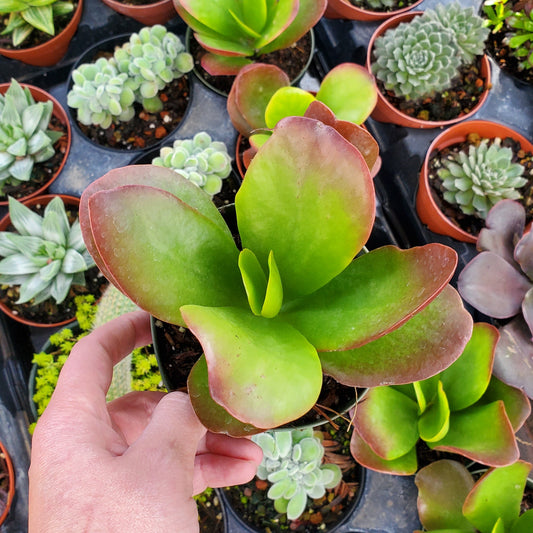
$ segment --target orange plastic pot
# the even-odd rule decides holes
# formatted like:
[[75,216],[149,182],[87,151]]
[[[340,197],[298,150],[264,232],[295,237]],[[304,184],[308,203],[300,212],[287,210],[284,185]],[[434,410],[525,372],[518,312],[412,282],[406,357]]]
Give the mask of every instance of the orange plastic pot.
[[0,513],[0,527],[4,523],[9,513],[15,494],[15,475],[13,465],[10,457],[5,447],[1,441],[0,444],[0,453],[7,467],[8,485],[8,494],[6,504],[4,509]]
[[149,26],[156,24],[164,24],[173,18],[177,16],[177,12],[174,7],[173,0],[161,0],[152,4],[138,5],[125,4],[116,0],[102,0],[108,7],[121,14],[134,19],[143,24]]
[[409,6],[397,10],[384,12],[374,11],[364,9],[355,6],[348,1],[350,0],[328,0],[328,4],[324,16],[327,18],[337,18],[353,20],[373,22],[385,20],[399,14],[403,13],[412,9],[422,2],[424,0],[418,0]]
[[429,161],[434,154],[452,145],[464,142],[469,134],[476,133],[481,137],[492,139],[509,137],[520,143],[522,150],[533,153],[533,144],[520,134],[508,127],[498,123],[482,120],[472,120],[455,125],[446,130],[434,139],[427,152],[419,176],[419,183],[416,198],[416,210],[421,221],[432,231],[439,234],[448,236],[460,241],[470,243],[476,243],[478,235],[473,235],[461,229],[442,213],[432,195],[429,180]]
[[[0,310],[16,321],[29,326],[46,328],[55,327],[59,327],[73,322],[76,318],[75,316],[57,323],[42,323],[30,320],[27,319],[14,313],[9,306],[0,301]],[[61,197],[66,206],[78,207],[80,202],[79,198],[66,195],[55,195],[52,194],[48,195],[36,196],[23,201],[24,205],[31,207],[38,205],[46,206],[51,200],[57,196]],[[6,231],[10,225],[11,220],[9,214],[6,214],[0,221],[0,231]]]
[[[23,88],[28,88],[35,101],[40,102],[52,101],[53,105],[53,116],[57,118],[66,128],[67,132],[67,137],[65,145],[65,149],[61,163],[56,173],[45,183],[40,188],[20,199],[22,201],[26,200],[44,193],[46,190],[59,175],[65,165],[71,146],[71,128],[67,113],[61,105],[52,95],[36,86],[20,83]],[[11,83],[4,83],[0,85],[0,94],[5,94]],[[0,200],[0,205],[9,205],[7,200]]]
[[[378,91],[378,97],[376,105],[371,115],[374,120],[381,122],[394,124],[405,127],[424,129],[428,129],[449,126],[465,120],[470,117],[479,110],[487,99],[491,80],[491,72],[490,63],[488,58],[485,54],[482,58],[480,74],[484,80],[485,89],[478,102],[469,113],[464,114],[450,120],[442,121],[428,121],[415,118],[403,113],[396,108],[386,99],[382,93]],[[389,29],[394,28],[403,22],[408,22],[416,16],[423,14],[419,11],[414,12],[409,12],[397,15],[383,22],[375,31],[370,40],[367,52],[366,68],[371,72],[373,47],[375,40]]]
[[83,0],[78,0],[78,5],[71,20],[64,30],[44,43],[34,47],[22,49],[14,49],[0,48],[0,55],[13,59],[19,60],[24,63],[36,66],[51,66],[56,64],[66,53],[71,40],[77,29],[82,16],[83,4]]

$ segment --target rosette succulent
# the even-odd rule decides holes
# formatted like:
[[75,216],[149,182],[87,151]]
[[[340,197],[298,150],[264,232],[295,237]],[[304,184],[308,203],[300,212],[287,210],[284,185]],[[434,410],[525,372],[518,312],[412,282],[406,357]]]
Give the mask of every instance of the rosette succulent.
[[[366,0],[365,4],[366,4],[372,9],[377,9],[390,8],[394,7],[395,3],[394,0]],[[352,4],[360,4],[363,2],[359,2],[351,1]]]
[[54,145],[63,134],[59,132],[48,129],[53,110],[53,103],[49,100],[45,102],[36,102],[27,87],[23,88],[16,80],[12,79],[9,87],[5,93],[0,95],[0,194],[5,183],[13,185],[30,180],[35,163],[45,162],[55,154]]
[[262,448],[263,454],[263,459],[257,470],[257,477],[262,480],[267,480],[272,484],[266,496],[273,500],[275,509],[280,513],[286,513],[289,520],[295,520],[305,511],[308,497],[315,499],[324,496],[326,489],[333,489],[341,482],[342,474],[340,467],[335,464],[322,464],[324,453],[324,448],[319,438],[314,435],[313,428],[268,432],[255,435],[251,439]]
[[424,379],[450,365],[460,354],[472,332],[472,321],[455,290],[448,284],[458,260],[453,249],[434,243],[404,251],[389,245],[356,257],[369,237],[374,220],[375,192],[370,172],[359,151],[332,127],[306,117],[288,117],[279,122],[270,138],[255,155],[234,201],[241,251],[237,246],[230,230],[208,194],[170,169],[145,164],[116,169],[88,185],[81,198],[80,219],[85,240],[103,274],[142,308],[164,321],[188,327],[205,350],[188,377],[188,390],[197,416],[213,431],[239,435],[258,433],[295,420],[310,410],[319,398],[324,372],[347,386],[367,386]]
[[511,200],[501,200],[489,211],[485,223],[485,227],[480,231],[477,242],[477,247],[480,253],[467,264],[460,274],[458,280],[458,289],[462,297],[475,308],[486,315],[504,321],[499,328],[501,336],[496,348],[494,374],[504,382],[522,389],[533,399],[533,369],[531,363],[533,359],[533,232],[524,233],[526,216],[524,207],[518,202]]
[[213,141],[210,135],[205,132],[199,132],[192,139],[176,140],[171,147],[161,147],[160,155],[152,160],[153,165],[171,168],[177,173],[195,184],[211,195],[217,194],[222,189],[222,180],[228,177],[231,172],[231,159],[223,142]]
[[479,144],[471,144],[468,148],[468,152],[461,150],[449,157],[441,159],[443,167],[436,171],[445,190],[443,196],[446,201],[459,207],[463,213],[476,216],[485,219],[490,209],[499,201],[503,199],[521,199],[519,189],[527,183],[527,179],[523,177],[525,168],[520,164],[513,162],[513,151],[508,147],[501,146],[501,138],[496,138],[489,145],[489,139],[482,139]]
[[264,54],[289,47],[303,36],[319,21],[327,6],[327,0],[278,0],[274,2],[267,0],[255,0],[251,2],[243,2],[239,0],[221,0],[215,3],[210,0],[174,0],[174,4],[179,15],[194,32],[194,36],[200,45],[208,51],[201,60],[203,68],[212,75],[234,75],[244,66],[252,62]]
[[11,197],[9,197],[9,215],[16,232],[6,231],[0,233],[0,254],[3,258],[0,262],[0,283],[20,286],[18,304],[32,300],[36,304],[51,298],[59,304],[65,299],[72,284],[85,285],[85,271],[92,267],[94,263],[86,248],[82,238],[79,222],[69,223],[64,204],[60,197],[56,197],[46,206],[43,217]]

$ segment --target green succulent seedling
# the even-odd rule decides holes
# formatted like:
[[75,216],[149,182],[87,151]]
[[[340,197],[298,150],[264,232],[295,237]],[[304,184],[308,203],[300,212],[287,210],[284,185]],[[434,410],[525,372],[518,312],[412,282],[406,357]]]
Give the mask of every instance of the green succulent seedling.
[[484,22],[485,26],[492,29],[491,30],[494,34],[502,30],[506,24],[507,18],[514,13],[510,6],[509,0],[485,0],[483,6],[483,10],[487,18]]
[[23,87],[13,78],[5,94],[0,94],[0,195],[5,184],[14,185],[31,180],[34,165],[48,160],[55,154],[54,145],[64,133],[48,129],[53,110],[53,102],[49,100],[45,102],[36,102],[27,87]]
[[331,489],[336,487],[342,479],[342,473],[340,467],[334,464],[322,464],[324,455],[324,448],[319,438],[314,435],[312,428],[268,432],[255,435],[251,439],[262,448],[263,454],[263,459],[257,470],[257,477],[262,480],[267,480],[272,484],[266,496],[273,500],[275,509],[280,513],[286,513],[289,520],[294,520],[300,517],[305,510],[308,497],[315,499],[323,497],[327,489]]
[[215,3],[209,0],[174,0],[174,4],[179,15],[193,31],[197,41],[207,52],[201,60],[203,68],[212,75],[234,75],[244,66],[258,59],[261,55],[289,47],[303,36],[319,21],[327,6],[327,0],[279,0],[275,2],[268,0],[221,0]]
[[514,434],[522,425],[529,415],[530,405],[526,395],[521,391],[505,384],[492,376],[492,370],[495,347],[499,336],[496,328],[486,323],[476,323],[472,337],[461,356],[445,370],[428,379],[401,386],[384,386],[371,388],[356,408],[351,445],[352,456],[362,465],[381,472],[408,475],[417,471],[417,459],[416,446],[421,439],[432,449],[457,453],[486,465],[497,466],[506,466],[517,460],[519,454]]
[[454,289],[448,284],[457,263],[455,251],[435,243],[405,251],[389,245],[356,257],[370,236],[375,214],[375,192],[370,172],[359,151],[330,126],[306,117],[289,117],[279,121],[269,141],[257,152],[236,195],[235,206],[242,251],[238,249],[230,230],[208,194],[170,169],[145,164],[115,169],[89,185],[82,195],[80,209],[84,237],[98,265],[112,282],[142,308],[161,320],[187,327],[197,336],[205,352],[192,370],[188,382],[189,395],[200,420],[211,430],[235,435],[252,434],[293,421],[312,408],[322,388],[323,372],[352,387],[423,380],[450,365],[459,356],[471,334],[472,320]]
[[489,139],[482,139],[478,145],[469,144],[468,151],[460,151],[448,158],[442,159],[443,167],[436,172],[441,179],[444,190],[443,196],[446,201],[458,206],[463,213],[477,216],[485,220],[490,209],[498,202],[503,199],[516,200],[522,198],[519,189],[527,183],[527,179],[523,177],[525,169],[521,164],[513,162],[513,151],[508,147],[501,146],[501,139],[495,138],[489,145]]
[[507,20],[509,27],[513,29],[510,36],[505,38],[505,42],[513,52],[513,55],[520,60],[519,69],[526,69],[533,68],[533,51],[532,47],[533,39],[533,14],[530,9],[528,14],[524,11],[514,12]]
[[37,304],[50,298],[59,304],[65,299],[72,285],[85,285],[85,272],[95,264],[84,243],[78,220],[70,225],[63,201],[58,195],[46,206],[43,217],[9,196],[9,214],[11,222],[16,231],[4,231],[0,233],[0,283],[19,286],[19,298],[16,303],[23,303],[31,300]]
[[189,180],[211,195],[219,193],[222,187],[222,180],[228,177],[231,172],[231,159],[223,142],[213,141],[210,135],[205,132],[199,132],[192,139],[176,140],[171,147],[161,147],[160,155],[152,160],[153,165],[171,168],[178,174]]
[[73,2],[53,0],[0,0],[0,15],[9,15],[4,29],[0,35],[7,35],[11,34],[13,47],[22,45],[35,29],[39,30],[51,36],[55,36],[55,27],[54,20],[55,18],[72,12],[74,8]]
[[425,467],[418,472],[415,478],[415,482],[418,488],[418,508],[420,520],[424,527],[424,531],[464,533],[527,533],[533,530],[533,509],[520,514],[520,508],[528,476],[532,465],[524,461],[518,461],[508,466],[490,469],[476,482],[466,467],[458,462],[449,460],[439,460]]

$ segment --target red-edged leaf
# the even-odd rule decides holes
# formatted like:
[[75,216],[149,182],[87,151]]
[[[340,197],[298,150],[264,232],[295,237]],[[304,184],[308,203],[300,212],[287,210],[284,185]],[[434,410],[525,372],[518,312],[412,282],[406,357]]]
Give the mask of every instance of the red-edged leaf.
[[236,76],[242,68],[252,63],[251,60],[245,57],[235,56],[225,56],[214,53],[210,53],[208,52],[201,57],[201,67],[212,76]]
[[514,253],[514,258],[519,264],[523,272],[533,281],[533,232],[530,231],[520,239],[516,246]]

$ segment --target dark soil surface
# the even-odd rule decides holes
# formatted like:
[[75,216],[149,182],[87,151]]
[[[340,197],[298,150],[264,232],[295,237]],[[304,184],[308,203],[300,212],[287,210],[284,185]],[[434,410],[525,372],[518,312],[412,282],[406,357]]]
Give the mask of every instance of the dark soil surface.
[[[19,50],[20,49],[32,48],[50,40],[55,37],[39,30],[34,29],[30,35],[20,45],[16,47],[12,45],[12,35],[0,35],[0,48]],[[57,35],[66,28],[75,14],[78,3],[79,2],[73,1],[74,8],[71,13],[54,18],[54,23],[55,35]],[[4,30],[7,24],[8,14],[0,15],[0,33]]]
[[[286,72],[290,80],[296,79],[300,74],[307,63],[310,55],[312,51],[310,34],[308,33],[290,47],[257,57],[254,61],[258,62],[276,65]],[[193,55],[196,73],[210,85],[216,89],[227,95],[231,88],[235,76],[212,76],[205,71],[201,65],[201,58],[206,52],[197,42],[193,37],[189,40],[190,53]]]
[[[431,156],[429,164],[429,182],[432,192],[432,196],[437,205],[443,213],[447,217],[463,230],[477,237],[479,232],[484,226],[484,220],[474,215],[466,215],[457,207],[447,202],[443,197],[444,191],[441,180],[437,174],[437,170],[442,168],[442,160],[452,156],[462,150],[467,151],[470,144],[478,145],[483,139],[474,133],[466,142],[455,144]],[[510,138],[502,139],[502,146],[509,147],[513,150],[513,162],[522,164],[525,168],[524,177],[529,178],[528,183],[519,190],[523,198],[520,202],[526,207],[526,219],[528,224],[533,218],[533,154],[521,149],[519,143]]]
[[84,135],[97,144],[105,147],[124,150],[144,149],[162,141],[169,133],[176,129],[183,118],[189,102],[190,94],[188,76],[184,75],[170,83],[159,94],[164,106],[162,111],[158,113],[149,113],[143,110],[141,104],[135,103],[136,114],[132,120],[112,125],[105,130],[97,126],[87,126],[77,123]]
[[210,488],[209,488],[201,494],[195,497],[197,504],[199,519],[200,533],[224,533],[224,525],[223,514],[219,498],[217,492]]
[[249,525],[261,532],[273,533],[287,531],[293,531],[303,533],[323,532],[337,525],[351,509],[354,504],[361,477],[361,469],[353,459],[349,450],[351,427],[349,420],[343,419],[337,419],[334,424],[327,424],[318,428],[322,433],[324,446],[326,450],[324,463],[337,463],[343,472],[343,481],[334,489],[327,490],[324,497],[314,500],[308,499],[308,507],[304,513],[298,520],[288,521],[285,514],[279,514],[274,508],[273,501],[268,499],[266,495],[270,486],[269,482],[260,480],[256,478],[245,485],[225,488],[224,493],[239,516]]
[[118,2],[127,5],[138,6],[151,5],[159,2],[162,0],[115,0]]
[[381,12],[390,12],[405,8],[415,3],[417,0],[397,0],[394,2],[392,7],[381,7],[375,8],[370,6],[366,0],[348,0],[351,4],[357,7],[368,11]]
[[460,69],[460,73],[450,89],[421,100],[408,100],[403,97],[396,97],[391,91],[387,91],[380,80],[376,80],[380,91],[393,106],[408,116],[427,121],[444,121],[451,120],[468,113],[476,106],[485,90],[490,87],[485,87],[485,83],[480,73],[481,67],[481,57],[474,64],[465,66]]
[[30,181],[26,182],[22,182],[16,185],[11,185],[7,184],[3,185],[3,194],[0,194],[0,201],[7,201],[9,195],[18,200],[27,196],[39,189],[47,182],[51,180],[57,173],[64,159],[67,146],[67,128],[56,117],[52,116],[50,123],[49,129],[57,131],[61,131],[65,134],[54,144],[55,154],[48,160],[34,165]]

